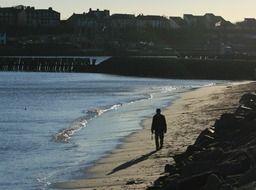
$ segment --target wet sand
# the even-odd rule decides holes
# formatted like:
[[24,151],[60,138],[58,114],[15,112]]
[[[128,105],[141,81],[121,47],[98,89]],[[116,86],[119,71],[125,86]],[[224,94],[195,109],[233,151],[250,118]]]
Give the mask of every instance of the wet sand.
[[106,190],[118,190],[145,189],[153,184],[153,182],[163,174],[165,164],[173,162],[172,156],[185,150],[188,145],[193,144],[199,133],[204,129],[213,125],[215,121],[222,113],[233,112],[238,105],[238,101],[243,93],[255,90],[256,84],[246,82],[244,83],[234,83],[230,85],[225,84],[211,87],[205,87],[192,91],[184,93],[169,107],[163,113],[166,117],[168,130],[165,136],[164,147],[160,150],[156,152],[154,142],[151,137],[151,119],[145,120],[143,129],[133,134],[126,138],[124,144],[114,151],[108,156],[98,161],[90,170],[85,172],[90,174],[90,178],[59,183],[53,186],[59,189]]

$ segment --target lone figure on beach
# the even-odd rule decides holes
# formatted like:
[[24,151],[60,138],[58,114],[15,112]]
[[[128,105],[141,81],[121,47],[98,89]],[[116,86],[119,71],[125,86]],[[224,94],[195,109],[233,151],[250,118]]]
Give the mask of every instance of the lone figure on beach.
[[[158,150],[162,148],[163,146],[164,137],[164,133],[168,132],[167,131],[167,128],[165,116],[161,114],[161,110],[160,109],[156,109],[156,113],[153,117],[151,129],[152,134],[155,133],[155,140],[156,150]],[[159,144],[159,140],[160,142],[160,147]]]

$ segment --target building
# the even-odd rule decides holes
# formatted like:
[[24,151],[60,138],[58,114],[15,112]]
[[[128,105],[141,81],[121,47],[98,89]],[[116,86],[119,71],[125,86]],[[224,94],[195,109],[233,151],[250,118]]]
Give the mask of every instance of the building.
[[104,19],[109,17],[110,15],[110,11],[108,10],[104,10],[102,11],[98,9],[97,10],[93,10],[90,8],[88,13],[87,14],[88,17],[91,17],[97,19]]
[[16,7],[7,7],[3,8],[0,8],[0,24],[3,26],[12,26],[17,25],[17,16],[20,11],[20,9]]
[[138,15],[136,18],[136,25],[138,30],[145,29],[152,29],[156,30],[161,29],[171,29],[171,25],[169,19],[166,18],[166,17],[154,15],[145,15],[147,16],[142,15]]
[[7,37],[6,33],[0,33],[0,45],[6,45],[7,41]]
[[135,15],[131,14],[115,14],[111,15],[110,19],[111,25],[111,29],[116,30],[121,30],[134,29],[134,28],[136,24]]
[[215,16],[215,15],[211,13],[207,13],[204,15],[206,27],[211,28],[217,27],[219,26],[223,26],[226,21],[223,17],[219,16]]
[[108,10],[104,10],[102,11],[98,9],[96,10],[89,9],[89,11],[88,13],[76,14],[74,13],[67,21],[68,25],[74,28],[74,29],[83,30],[104,30],[107,26],[110,16],[110,11]]
[[198,22],[201,22],[203,18],[202,16],[195,16],[191,14],[184,14],[183,17],[184,21],[185,21],[187,26],[192,27],[196,26],[200,23]]
[[54,10],[51,7],[47,9],[38,9],[36,10],[37,22],[38,26],[48,26],[52,27],[57,26],[60,24],[60,13]]
[[22,26],[39,27],[54,27],[59,25],[60,23],[60,13],[56,11],[54,11],[51,7],[48,9],[36,9],[33,7],[25,7],[23,10],[18,13],[18,25]]
[[177,29],[185,27],[186,23],[181,17],[169,17],[170,23],[172,29]]
[[227,22],[220,16],[215,16],[215,15],[211,13],[207,13],[207,14],[200,16],[202,15],[197,16],[190,14],[184,14],[183,18],[186,23],[186,25],[189,27],[210,28],[214,28],[219,25],[218,24],[218,23],[222,23]]
[[60,22],[60,13],[59,13],[55,11],[51,8],[47,9],[36,9],[33,7],[28,7],[20,5],[21,6],[0,8],[0,24],[6,26],[23,26],[44,27],[48,27],[57,26]]
[[245,18],[244,21],[240,22],[237,23],[237,26],[242,29],[256,29],[256,19],[254,18]]

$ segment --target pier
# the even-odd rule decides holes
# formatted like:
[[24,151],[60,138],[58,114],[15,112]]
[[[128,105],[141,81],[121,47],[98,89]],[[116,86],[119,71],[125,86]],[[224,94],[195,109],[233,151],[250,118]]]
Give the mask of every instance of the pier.
[[90,72],[94,70],[95,66],[99,65],[99,64],[108,59],[112,57],[108,56],[0,56],[0,71],[23,71],[46,72]]

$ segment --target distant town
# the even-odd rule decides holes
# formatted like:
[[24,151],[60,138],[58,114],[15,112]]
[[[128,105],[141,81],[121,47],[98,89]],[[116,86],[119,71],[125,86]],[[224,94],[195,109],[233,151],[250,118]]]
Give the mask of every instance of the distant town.
[[17,6],[13,7],[0,7],[0,55],[180,55],[189,55],[194,56],[198,55],[213,56],[256,56],[256,18],[245,18],[242,22],[232,23],[221,16],[217,16],[211,13],[206,13],[202,15],[183,14],[183,18],[171,16],[167,17],[157,15],[111,14],[109,10],[90,9],[86,12],[80,13],[75,13],[65,20],[61,20],[61,14],[57,11],[51,8],[45,9],[38,9],[34,7],[24,6]]

